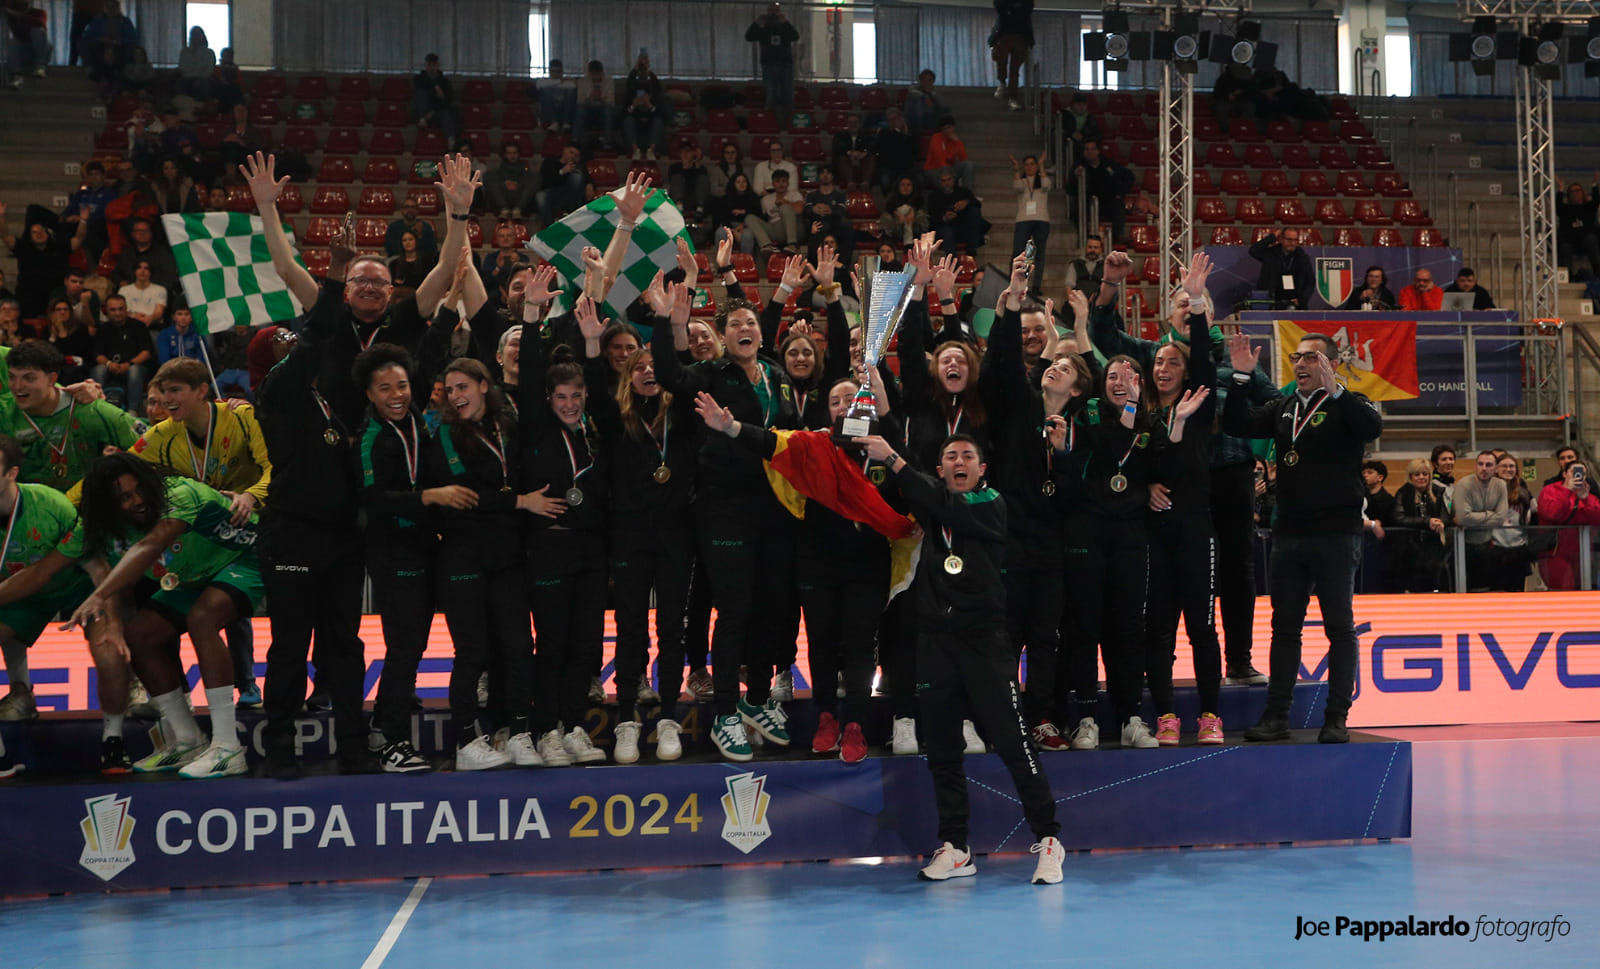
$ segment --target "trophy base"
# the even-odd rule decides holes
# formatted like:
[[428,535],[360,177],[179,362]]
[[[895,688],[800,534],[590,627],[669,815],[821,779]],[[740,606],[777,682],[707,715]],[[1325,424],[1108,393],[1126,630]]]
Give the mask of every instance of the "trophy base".
[[879,420],[875,414],[870,416],[857,414],[853,415],[848,413],[834,422],[832,434],[833,443],[848,450],[861,450],[864,446],[860,439],[865,437],[879,434],[881,429]]

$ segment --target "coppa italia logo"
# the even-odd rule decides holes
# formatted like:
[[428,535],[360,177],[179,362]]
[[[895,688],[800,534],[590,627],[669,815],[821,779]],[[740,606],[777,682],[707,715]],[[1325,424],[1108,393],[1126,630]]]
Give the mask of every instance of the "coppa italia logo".
[[766,818],[771,798],[764,790],[766,777],[748,772],[726,778],[727,793],[721,798],[725,819],[721,837],[746,855],[767,839],[772,833]]
[[134,863],[135,856],[130,844],[135,822],[130,813],[131,796],[119,797],[114,793],[84,800],[87,813],[80,823],[85,845],[80,856],[80,865],[106,882]]

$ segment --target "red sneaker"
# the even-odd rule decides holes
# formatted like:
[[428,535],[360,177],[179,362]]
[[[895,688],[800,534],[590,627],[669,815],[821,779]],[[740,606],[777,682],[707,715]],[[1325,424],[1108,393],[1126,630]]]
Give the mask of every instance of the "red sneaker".
[[1039,724],[1032,728],[1031,735],[1036,746],[1042,750],[1058,751],[1067,749],[1069,745],[1068,741],[1060,735],[1059,731],[1051,721],[1045,719]]
[[868,746],[859,724],[855,722],[845,724],[840,752],[840,759],[847,764],[856,764],[864,760],[868,751]]
[[823,712],[820,715],[813,742],[812,749],[814,753],[821,754],[832,753],[840,748],[840,725],[832,713]]

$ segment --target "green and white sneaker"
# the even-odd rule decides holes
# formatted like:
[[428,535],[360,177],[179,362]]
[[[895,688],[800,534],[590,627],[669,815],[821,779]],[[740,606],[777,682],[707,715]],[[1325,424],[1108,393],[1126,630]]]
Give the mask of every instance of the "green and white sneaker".
[[737,714],[715,718],[710,737],[719,751],[725,759],[738,762],[749,762],[753,757],[742,717]]
[[210,742],[202,736],[189,745],[178,741],[173,741],[144,758],[134,763],[133,770],[137,773],[173,772],[199,758],[208,748]]
[[238,745],[228,746],[213,744],[206,749],[179,770],[180,775],[189,779],[206,779],[242,775],[246,773],[248,769],[243,749]]
[[766,741],[779,746],[789,746],[790,737],[786,727],[787,715],[777,700],[769,699],[761,706],[754,706],[742,698],[738,702],[737,708],[740,716],[744,723],[763,737]]

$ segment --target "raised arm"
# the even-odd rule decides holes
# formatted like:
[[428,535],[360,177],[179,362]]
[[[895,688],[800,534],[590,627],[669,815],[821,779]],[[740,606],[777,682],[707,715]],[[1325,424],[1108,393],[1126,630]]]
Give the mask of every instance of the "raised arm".
[[310,273],[295,259],[293,249],[282,227],[277,202],[283,188],[290,180],[288,176],[278,178],[275,174],[275,156],[258,151],[239,167],[255,201],[263,223],[263,231],[274,268],[303,307],[310,308],[318,299],[318,285]]
[[[439,247],[440,258],[419,286],[415,295],[418,311],[424,319],[431,318],[455,276],[459,262],[464,259],[470,264],[470,243],[467,229],[473,197],[481,185],[482,174],[473,171],[470,159],[458,154],[444,157],[439,168],[440,180],[435,183],[443,200],[446,213],[446,234]],[[474,311],[469,308],[467,317],[474,315]]]

